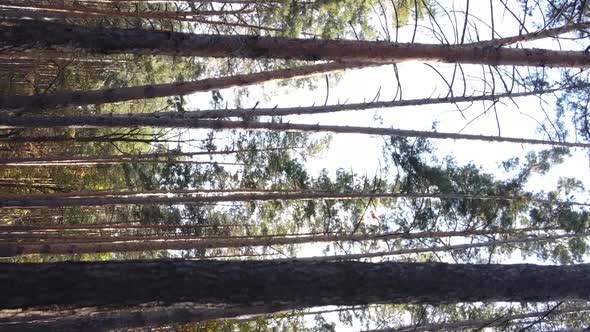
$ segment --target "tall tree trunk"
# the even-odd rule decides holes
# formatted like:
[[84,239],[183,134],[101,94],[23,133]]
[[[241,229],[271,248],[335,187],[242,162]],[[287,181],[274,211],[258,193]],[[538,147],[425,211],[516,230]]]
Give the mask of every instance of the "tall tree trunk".
[[95,306],[127,306],[157,301],[170,304],[183,302],[255,305],[260,303],[287,305],[297,308],[331,305],[352,305],[372,303],[427,303],[434,304],[491,301],[523,301],[590,300],[590,265],[546,266],[525,264],[511,265],[482,265],[427,263],[367,263],[359,262],[249,261],[232,262],[228,261],[141,260],[137,261],[36,263],[0,263],[0,308],[24,308],[50,306],[90,307]]
[[[510,230],[477,230],[455,231],[441,231],[406,233],[362,234],[316,234],[300,236],[293,235],[289,236],[279,235],[272,236],[226,237],[219,238],[211,237],[189,237],[177,239],[164,237],[154,239],[138,236],[127,241],[124,236],[120,238],[116,237],[109,243],[109,238],[93,237],[87,237],[82,242],[58,243],[0,243],[0,257],[6,257],[30,254],[72,254],[114,252],[123,252],[157,250],[178,250],[220,248],[229,248],[299,244],[323,242],[352,241],[383,241],[399,239],[443,238],[498,234],[510,234],[538,230],[538,229],[524,229]],[[570,237],[579,235],[575,234]]]
[[584,306],[582,307],[559,310],[549,312],[549,311],[530,312],[526,313],[509,315],[503,315],[499,317],[488,319],[477,319],[440,323],[416,325],[394,328],[387,328],[361,331],[364,332],[415,332],[438,331],[445,331],[471,329],[478,329],[496,327],[503,327],[515,320],[520,320],[528,318],[542,317],[546,315],[551,316],[556,316],[562,314],[586,311],[590,310],[589,306]]
[[[160,153],[134,154],[102,155],[96,156],[60,156],[50,155],[42,157],[3,158],[0,158],[0,165],[9,166],[44,165],[51,163],[63,165],[72,164],[91,164],[95,165],[107,163],[139,162],[144,161],[150,161],[175,162],[175,158],[182,157],[217,155],[227,155],[245,152],[244,150],[216,150],[214,151],[180,152],[173,151]],[[287,150],[291,148],[267,148],[263,149],[248,150],[248,152]],[[296,146],[291,149],[296,149]]]
[[288,310],[289,306],[271,305],[243,306],[212,306],[174,305],[172,306],[148,307],[85,313],[85,312],[72,314],[68,312],[62,313],[56,312],[57,316],[42,315],[37,317],[32,316],[29,320],[25,315],[18,320],[8,318],[6,322],[0,321],[0,329],[4,332],[35,332],[39,331],[50,332],[101,332],[114,330],[147,327],[156,327],[169,324],[177,324],[196,323],[211,320],[231,318],[247,315],[256,315]]
[[86,105],[118,102],[150,98],[183,95],[201,91],[209,91],[238,86],[245,86],[275,80],[293,78],[357,67],[369,66],[371,65],[355,62],[331,62],[269,71],[193,81],[119,88],[83,91],[63,92],[52,94],[40,94],[29,96],[0,96],[0,111],[20,109],[34,110],[64,106]]
[[256,36],[202,35],[185,33],[74,26],[48,22],[8,21],[0,26],[0,48],[17,51],[29,49],[55,50],[68,49],[72,51],[107,54],[122,53],[194,56],[207,57],[223,57],[316,60],[373,62],[432,61],[471,64],[561,67],[575,67],[584,68],[590,66],[590,55],[584,52],[556,51],[541,49],[529,49],[465,46],[359,41],[302,39]]
[[[287,192],[264,192],[234,193],[219,195],[208,195],[174,196],[170,197],[160,196],[151,197],[138,196],[66,197],[58,195],[22,195],[0,196],[0,208],[50,208],[72,206],[80,207],[87,206],[119,205],[128,204],[173,204],[206,203],[249,201],[294,200],[329,199],[336,200],[370,198],[427,198],[450,199],[462,199],[508,201],[529,198],[522,195],[518,196],[488,195],[478,195],[466,193],[419,193],[385,192],[378,193],[364,192],[346,192],[340,193],[316,191],[291,191]],[[557,204],[561,201],[539,199],[533,199],[537,202]],[[588,206],[590,203],[578,202],[566,202],[570,205]],[[186,193],[191,190],[182,189],[181,192]],[[199,192],[195,189],[194,193]]]
[[[89,202],[85,200],[80,201],[79,198],[106,198],[110,197],[119,200],[123,197],[136,197],[148,194],[152,196],[166,196],[173,195],[218,194],[212,200],[216,202],[234,199],[238,201],[251,200],[295,200],[318,199],[338,199],[342,200],[366,198],[427,198],[450,199],[507,201],[524,200],[531,202],[577,206],[590,206],[590,203],[574,201],[563,201],[531,197],[528,193],[513,195],[495,195],[489,194],[485,195],[455,192],[435,193],[380,192],[375,193],[358,191],[343,192],[315,191],[305,191],[281,189],[276,190],[266,189],[234,188],[236,189],[160,189],[136,191],[115,189],[107,190],[66,191],[58,193],[39,195],[22,195],[0,196],[3,199],[35,202],[39,201],[54,200],[58,198],[65,198],[64,203],[68,197],[72,201]],[[158,200],[154,203],[169,203],[171,202]],[[211,196],[200,196],[194,198],[205,197],[213,197]],[[226,198],[225,194],[233,194]]]
[[368,253],[352,254],[325,256],[317,256],[298,258],[299,260],[306,261],[331,261],[352,260],[378,257],[404,255],[424,253],[446,252],[456,250],[464,250],[476,248],[506,246],[504,245],[552,241],[569,238],[584,237],[590,235],[590,233],[574,233],[572,234],[567,234],[540,236],[520,237],[504,240],[497,240],[475,243],[469,243],[456,245],[440,246],[425,248],[406,248],[397,250],[373,252]]
[[136,127],[145,126],[171,128],[196,128],[219,129],[240,129],[286,131],[319,132],[326,132],[391,136],[416,137],[439,139],[452,139],[477,140],[491,142],[508,142],[512,143],[589,148],[590,143],[565,142],[524,138],[439,132],[398,129],[391,128],[305,124],[270,122],[213,120],[191,119],[190,115],[180,115],[173,117],[146,116],[131,114],[129,115],[74,115],[57,117],[51,116],[23,116],[19,117],[0,115],[0,125],[16,128],[40,128],[65,127],[69,126],[76,127]]
[[281,116],[330,113],[385,108],[393,108],[397,107],[429,105],[496,100],[503,98],[514,98],[545,94],[555,92],[562,89],[549,89],[544,90],[521,92],[512,92],[497,94],[488,94],[484,95],[432,98],[412,99],[388,101],[382,101],[344,104],[319,106],[289,107],[281,108],[277,107],[269,108],[251,108],[207,110],[193,111],[181,114],[177,112],[142,113],[135,116],[168,118],[173,118],[180,117],[184,119],[218,119],[234,117],[241,117],[243,118],[265,116]]
[[254,11],[246,7],[234,10],[196,10],[156,11],[152,10],[138,11],[112,10],[113,6],[92,7],[85,5],[58,5],[38,3],[32,4],[15,3],[5,5],[7,10],[15,9],[20,12],[21,16],[27,16],[33,14],[38,13],[52,17],[79,18],[112,18],[121,17],[140,18],[148,20],[151,19],[190,20],[199,16],[217,16],[246,13],[250,13]]
[[200,139],[195,140],[193,139],[180,140],[182,139],[171,139],[149,138],[132,138],[134,137],[139,137],[135,135],[129,135],[121,134],[123,135],[113,134],[114,135],[92,136],[80,136],[72,137],[68,135],[50,136],[13,136],[6,138],[1,138],[0,143],[59,143],[63,142],[80,143],[96,142],[99,143],[116,143],[120,142],[153,144],[166,143],[183,143],[197,141],[204,141]]
[[27,163],[21,163],[13,164],[9,163],[5,164],[0,164],[0,167],[5,166],[30,167],[54,167],[52,166],[61,167],[92,167],[98,165],[120,165],[123,163],[161,163],[184,164],[206,164],[229,165],[245,165],[240,163],[213,161],[201,161],[178,159],[139,159],[135,160],[123,160],[119,161],[113,160],[104,160],[83,162],[83,161],[75,163],[73,162],[64,163],[60,162]]
[[500,47],[521,42],[528,42],[550,37],[555,37],[559,35],[574,31],[581,31],[590,28],[590,22],[579,22],[577,23],[569,23],[559,27],[551,28],[546,28],[532,32],[520,34],[513,36],[488,40],[466,44],[466,46],[474,46],[487,47],[491,46],[496,47]]
[[242,223],[238,224],[196,224],[192,225],[188,224],[178,225],[154,224],[123,224],[119,223],[115,224],[102,223],[100,224],[93,224],[71,225],[66,224],[50,225],[0,225],[0,233],[25,233],[29,232],[46,233],[53,233],[65,231],[82,231],[105,230],[131,230],[135,229],[158,230],[172,230],[176,233],[176,230],[193,230],[201,228],[215,228],[238,227],[243,227],[254,226],[251,224]]
[[[278,194],[295,195],[295,193],[301,194],[301,191],[285,190],[259,189],[242,188],[230,189],[168,189],[159,189],[136,191],[122,189],[102,190],[69,191],[65,192],[51,194],[51,197],[34,195],[29,196],[23,195],[19,196],[20,199],[35,199],[40,198],[47,199],[51,199],[59,197],[65,198],[66,197],[74,198],[85,197],[110,197],[133,196],[140,196],[148,194],[154,196],[160,195],[165,196],[172,195],[195,194],[240,194],[244,195],[255,194]],[[485,199],[504,200],[506,201],[518,198],[516,197],[509,197],[499,196],[495,197],[489,196],[481,196]],[[325,196],[331,194],[324,192]],[[524,195],[519,197],[525,198]]]
[[[133,12],[111,11],[100,10],[88,11],[74,11],[70,12],[60,11],[55,11],[42,9],[31,11],[24,11],[21,9],[4,9],[0,7],[0,14],[6,17],[19,18],[26,16],[38,19],[58,18],[65,19],[89,19],[122,18],[120,19],[130,18],[148,20],[169,20],[185,22],[190,22],[220,26],[229,26],[279,32],[283,31],[282,29],[237,22],[230,22],[219,20],[204,19],[195,15],[181,15],[174,12]],[[211,11],[209,15],[214,15]],[[184,12],[189,14],[191,12]]]

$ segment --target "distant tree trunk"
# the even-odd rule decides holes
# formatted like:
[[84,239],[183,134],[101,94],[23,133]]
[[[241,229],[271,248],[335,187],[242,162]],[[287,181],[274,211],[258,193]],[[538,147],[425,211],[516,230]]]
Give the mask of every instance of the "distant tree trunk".
[[370,64],[347,62],[331,62],[262,72],[199,80],[195,81],[160,84],[86,91],[63,92],[52,94],[41,94],[29,96],[0,96],[0,111],[5,110],[25,109],[34,111],[40,109],[67,106],[97,104],[118,102],[150,98],[183,95],[200,91],[209,91],[238,86],[245,86],[274,80],[287,79],[357,67],[370,66]]
[[103,223],[101,224],[63,225],[64,224],[52,225],[0,225],[0,232],[16,232],[20,233],[29,232],[38,232],[36,233],[50,232],[54,233],[71,230],[80,231],[107,230],[111,229],[116,230],[137,229],[158,230],[162,229],[167,230],[190,230],[202,228],[214,228],[237,227],[244,227],[251,226],[251,224],[196,224],[192,225],[188,224],[178,225],[154,224],[122,224],[120,223],[114,224]]
[[283,59],[348,61],[369,62],[435,61],[470,64],[563,67],[575,67],[584,68],[590,66],[590,56],[584,52],[559,51],[532,49],[416,44],[362,41],[302,39],[254,36],[204,35],[184,33],[73,26],[44,22],[10,21],[0,25],[0,48],[17,51],[29,49],[68,49],[72,51],[107,54],[122,53],[194,56],[207,57],[222,57]]
[[159,19],[182,20],[189,19],[200,16],[216,16],[246,13],[250,13],[254,10],[248,8],[247,6],[241,9],[231,10],[190,10],[184,11],[180,10],[174,11],[156,11],[152,10],[138,11],[112,10],[112,6],[93,7],[85,5],[58,5],[38,3],[32,4],[16,3],[8,5],[10,9],[17,9],[24,16],[36,13],[40,13],[52,17],[57,14],[57,17],[80,18],[98,18],[105,17],[109,18],[124,17],[150,19]]
[[[165,188],[163,189],[155,189],[136,191],[122,189],[104,190],[69,191],[51,194],[51,197],[45,196],[45,197],[33,195],[31,196],[20,196],[21,199],[36,199],[38,198],[51,199],[59,197],[65,198],[69,197],[74,199],[81,197],[109,197],[132,196],[140,196],[148,194],[154,196],[161,195],[165,196],[170,195],[197,194],[236,194],[245,195],[254,194],[271,195],[276,194],[295,195],[303,193],[299,191],[285,190],[259,189],[242,188],[228,189],[173,189]],[[515,197],[495,197],[485,196],[485,199],[504,200],[510,200]],[[325,192],[326,197],[331,194]],[[313,194],[310,195],[319,195],[319,193]],[[353,196],[358,194],[352,193]]]
[[326,132],[390,136],[417,137],[437,139],[454,139],[475,140],[491,142],[508,142],[512,143],[589,148],[590,143],[565,142],[535,139],[498,136],[412,130],[372,127],[325,125],[320,125],[272,122],[242,121],[210,120],[193,119],[189,116],[181,115],[173,117],[165,116],[160,118],[157,114],[152,116],[143,116],[139,114],[131,114],[129,115],[73,115],[57,117],[51,116],[23,116],[19,117],[0,115],[0,125],[16,128],[43,128],[76,126],[107,127],[136,127],[145,126],[171,128],[197,128],[220,129],[240,129],[286,131],[319,132]]
[[527,42],[550,37],[557,37],[558,35],[574,31],[579,31],[590,28],[590,22],[579,22],[577,23],[569,23],[559,27],[551,28],[546,28],[536,31],[528,33],[524,33],[519,35],[482,41],[465,44],[467,46],[471,46],[490,47],[488,46],[500,47],[521,42]]
[[494,94],[467,96],[433,98],[411,99],[388,101],[381,101],[318,106],[313,106],[258,108],[222,109],[193,111],[181,114],[174,112],[143,113],[135,115],[142,117],[174,118],[179,117],[185,119],[218,119],[234,117],[241,117],[243,118],[265,116],[280,116],[329,113],[375,109],[425,105],[446,104],[492,100],[498,100],[502,98],[514,98],[538,95],[555,92],[562,89],[549,89],[544,90],[521,92],[513,92]]
[[[228,155],[246,151],[238,150],[215,150],[213,151],[183,152],[177,152],[173,151],[160,153],[138,154],[105,155],[93,156],[54,156],[34,157],[12,158],[0,158],[0,165],[9,166],[19,166],[57,164],[61,165],[74,164],[90,164],[94,165],[103,164],[129,162],[154,161],[163,162],[176,162],[178,157],[188,157],[202,155],[206,156],[211,155]],[[265,149],[247,150],[249,151],[267,151],[284,150],[289,148],[269,148]]]
[[241,306],[213,306],[175,305],[171,306],[151,307],[135,309],[125,309],[109,311],[100,311],[88,313],[79,313],[71,314],[67,312],[52,316],[42,315],[38,317],[31,315],[30,320],[25,316],[16,321],[12,318],[7,322],[0,321],[0,329],[4,332],[34,332],[38,331],[73,332],[100,332],[114,330],[147,327],[156,327],[169,324],[177,324],[196,323],[204,321],[239,317],[240,316],[262,314],[288,310],[289,306],[273,305]]
[[171,159],[155,159],[138,159],[134,160],[130,159],[126,160],[124,159],[119,161],[115,160],[79,161],[81,162],[69,162],[65,163],[61,162],[51,162],[35,163],[31,162],[21,163],[0,163],[0,166],[27,167],[54,167],[52,166],[61,167],[92,167],[98,165],[119,165],[123,163],[161,163],[184,164],[206,164],[229,165],[245,165],[239,163],[215,161],[200,161],[169,158]]
[[582,237],[590,235],[590,233],[569,233],[567,234],[540,236],[520,237],[503,240],[497,240],[475,243],[460,244],[456,245],[440,246],[424,248],[407,248],[396,250],[354,254],[323,256],[318,256],[298,258],[299,260],[306,261],[333,261],[352,260],[379,257],[425,253],[446,252],[456,250],[464,250],[476,248],[491,247],[496,247],[511,244],[517,244],[553,241],[560,239]]
[[[111,11],[100,10],[88,11],[57,11],[42,9],[31,11],[26,11],[21,9],[15,10],[16,9],[9,10],[0,8],[0,14],[5,16],[19,18],[23,16],[27,16],[39,19],[55,18],[68,19],[92,19],[119,18],[123,19],[127,18],[131,18],[147,20],[168,20],[186,22],[191,22],[219,26],[228,26],[278,32],[284,31],[281,29],[251,24],[236,22],[230,22],[219,20],[204,19],[195,15],[182,15],[175,12],[133,12]],[[216,15],[211,12],[207,15]],[[216,14],[221,15],[222,13]]]
[[503,301],[527,302],[531,301],[590,300],[590,265],[546,266],[523,264],[518,265],[415,263],[367,263],[357,262],[249,261],[232,262],[228,261],[138,260],[138,261],[31,263],[0,263],[0,309],[54,306],[84,307],[105,306],[129,306],[158,301],[169,304],[187,302],[236,305],[278,304],[297,308],[332,305],[352,305],[372,303],[418,303],[441,304],[464,302]]
[[[64,197],[59,194],[53,195],[20,195],[0,196],[0,207],[7,208],[29,208],[33,207],[48,208],[75,206],[79,207],[86,206],[118,205],[129,204],[175,204],[204,203],[283,200],[338,199],[385,198],[428,198],[451,199],[463,199],[505,201],[510,201],[523,198],[537,202],[558,203],[559,201],[540,199],[532,199],[523,195],[506,196],[502,195],[480,195],[465,193],[414,193],[392,192],[344,192],[306,191],[262,192],[253,191],[242,193],[233,193],[217,195],[194,195],[204,190],[181,189],[177,192],[181,194],[193,193],[191,196],[174,196],[170,197],[162,196],[141,196],[142,192],[137,192],[133,195],[119,196],[100,196],[100,191],[96,191],[96,197],[92,197],[92,191],[78,197]],[[590,204],[582,202],[566,202],[571,205],[585,206]],[[175,190],[169,190],[172,194]]]
[[0,143],[59,143],[63,142],[80,143],[87,143],[91,142],[102,143],[116,143],[120,142],[153,144],[166,143],[181,143],[195,141],[190,139],[184,140],[149,138],[133,138],[137,135],[114,135],[92,136],[79,136],[73,137],[66,135],[61,135],[57,136],[12,136],[8,138],[4,138],[0,139]]
[[98,156],[51,156],[28,158],[0,158],[0,165],[5,166],[36,166],[59,165],[72,165],[76,166],[81,165],[93,165],[119,163],[132,162],[176,162],[178,157],[185,156],[205,155],[214,154],[215,150],[211,153],[203,151],[204,152],[178,153],[173,152],[165,153],[141,154]]
[[582,307],[558,310],[551,312],[547,311],[531,312],[519,314],[507,315],[503,315],[495,318],[487,319],[475,319],[460,321],[454,321],[442,323],[425,324],[394,328],[388,328],[369,330],[365,330],[362,332],[414,332],[437,331],[445,331],[471,329],[477,329],[497,327],[503,327],[516,320],[521,320],[527,318],[543,317],[544,315],[555,316],[562,314],[586,311],[590,310],[589,306],[584,306]]
[[230,248],[298,244],[324,242],[351,241],[384,241],[396,239],[412,239],[458,237],[497,234],[509,234],[539,230],[527,228],[511,230],[477,230],[455,231],[410,232],[375,234],[316,234],[299,236],[295,235],[282,235],[239,237],[181,237],[177,238],[161,236],[155,238],[138,236],[128,239],[124,236],[108,238],[87,236],[80,241],[61,243],[0,243],[0,257],[5,257],[30,254],[72,254],[114,252],[123,252],[157,250],[178,250],[220,248]]

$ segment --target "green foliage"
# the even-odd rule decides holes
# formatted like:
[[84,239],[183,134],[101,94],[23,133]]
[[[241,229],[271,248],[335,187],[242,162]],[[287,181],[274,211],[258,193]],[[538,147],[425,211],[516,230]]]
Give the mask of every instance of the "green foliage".
[[327,39],[355,39],[368,40],[375,39],[379,30],[385,29],[388,24],[383,22],[376,28],[375,15],[381,15],[386,20],[395,22],[394,29],[408,23],[413,16],[421,17],[425,9],[429,6],[429,2],[424,0],[418,2],[402,0],[387,2],[372,0],[313,0],[311,1],[287,1],[272,5],[260,11],[263,17],[264,26],[278,27],[280,35],[295,37],[303,35],[319,37]]
[[[427,141],[419,139],[411,145],[406,138],[391,138],[390,144],[385,148],[391,155],[391,169],[395,168],[398,173],[398,186],[400,192],[417,193],[454,193],[471,195],[512,197],[517,195],[522,186],[522,181],[498,181],[490,174],[483,173],[481,169],[471,164],[459,167],[452,158],[448,157],[433,166],[425,162],[421,156],[433,152],[432,148]],[[454,199],[441,199],[436,201],[429,199],[420,199],[414,200],[413,206],[416,210],[413,225],[405,223],[401,227],[416,227],[422,230],[431,229],[432,221],[444,216],[443,220],[452,225],[462,223],[465,228],[474,227],[513,227],[512,216],[523,209],[524,201],[507,199],[503,200],[491,200],[463,199],[459,197]]]
[[[460,166],[451,158],[447,157],[440,161],[433,156],[434,150],[428,142],[422,139],[417,139],[410,143],[409,139],[393,137],[385,147],[384,154],[389,162],[388,170],[395,173],[396,183],[394,187],[400,192],[434,194],[438,193],[459,194],[456,198],[422,198],[410,199],[408,203],[394,202],[389,213],[385,217],[389,224],[407,231],[415,229],[424,230],[470,229],[509,230],[527,225],[538,228],[558,227],[567,232],[583,232],[588,223],[588,212],[566,204],[556,204],[561,194],[567,196],[566,200],[561,198],[561,202],[575,198],[572,193],[583,189],[580,182],[574,179],[561,178],[555,192],[531,194],[523,189],[532,174],[546,174],[553,165],[561,163],[564,156],[569,154],[569,150],[558,148],[528,154],[522,163],[517,157],[502,163],[503,169],[515,175],[505,180],[499,180],[472,164]],[[512,245],[503,249],[503,254],[510,254],[514,248],[524,249],[523,255],[535,253],[544,259],[551,259],[561,262],[573,262],[572,256],[580,257],[586,252],[585,241],[577,238],[571,245],[545,241],[531,244]],[[454,251],[451,255],[456,259],[461,260],[484,259],[475,255],[483,249],[470,249],[470,251]],[[463,198],[462,194],[503,198],[506,199],[477,199]],[[495,240],[508,239],[520,235],[507,233],[502,236],[495,236]],[[436,241],[420,241],[422,246],[427,244],[436,245]],[[406,210],[395,210],[401,203]],[[489,247],[490,253],[496,249]],[[418,241],[408,241],[412,244]]]

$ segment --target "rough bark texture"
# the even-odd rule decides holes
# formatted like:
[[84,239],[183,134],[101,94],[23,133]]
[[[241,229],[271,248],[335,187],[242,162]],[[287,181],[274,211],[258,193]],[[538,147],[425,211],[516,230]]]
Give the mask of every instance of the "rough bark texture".
[[74,307],[132,305],[157,301],[164,303],[192,302],[201,303],[288,305],[303,307],[330,305],[352,305],[372,303],[428,303],[432,304],[489,301],[550,301],[575,299],[590,300],[590,265],[559,266],[515,265],[460,265],[433,263],[375,263],[349,262],[255,261],[229,262],[218,261],[147,260],[118,262],[67,262],[34,264],[0,263],[0,308],[23,308],[56,305]]
[[567,142],[511,137],[452,133],[372,127],[303,124],[270,122],[211,120],[194,119],[186,115],[179,115],[175,117],[144,116],[131,114],[132,115],[77,115],[57,117],[43,116],[27,116],[17,117],[0,115],[0,125],[17,128],[62,127],[66,126],[83,127],[138,127],[145,126],[171,128],[197,128],[220,129],[240,129],[286,131],[319,132],[327,132],[410,137],[419,137],[437,139],[453,139],[476,140],[492,142],[508,142],[513,143],[590,148],[590,143]]
[[119,53],[150,54],[212,57],[275,58],[309,60],[313,61],[325,60],[373,62],[433,61],[495,65],[577,67],[584,68],[590,66],[590,55],[583,52],[487,47],[438,45],[340,40],[301,39],[235,35],[204,35],[183,33],[86,27],[44,22],[10,21],[0,25],[0,48],[16,51],[31,49],[53,50],[110,54]]

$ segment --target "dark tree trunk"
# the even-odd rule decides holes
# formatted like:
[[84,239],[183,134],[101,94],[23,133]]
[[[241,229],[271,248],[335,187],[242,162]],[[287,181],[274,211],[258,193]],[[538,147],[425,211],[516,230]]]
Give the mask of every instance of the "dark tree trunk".
[[79,262],[42,263],[38,264],[0,263],[0,308],[24,308],[54,305],[76,307],[136,305],[156,301],[167,304],[185,302],[257,305],[257,304],[305,307],[331,305],[354,305],[372,303],[428,303],[435,304],[488,301],[523,301],[590,300],[590,265],[552,266],[528,265],[486,265],[423,263],[365,263],[361,262],[245,261],[238,262],[218,261],[147,260],[143,261]]
[[185,33],[86,27],[45,22],[21,21],[8,21],[0,25],[0,48],[15,51],[31,49],[52,50],[63,50],[107,54],[123,53],[215,57],[257,58],[282,59],[351,61],[370,62],[435,61],[455,63],[498,65],[566,67],[590,67],[590,55],[584,52],[558,51],[539,49],[499,48],[494,46],[460,45],[443,45],[337,40],[301,39],[272,37],[233,35],[202,35]]

